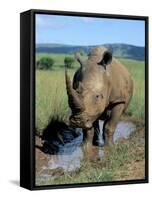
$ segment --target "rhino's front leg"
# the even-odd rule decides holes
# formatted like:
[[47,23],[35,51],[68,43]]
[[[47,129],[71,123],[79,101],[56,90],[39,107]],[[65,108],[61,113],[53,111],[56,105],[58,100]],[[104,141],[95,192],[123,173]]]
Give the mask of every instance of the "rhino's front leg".
[[113,137],[117,124],[124,109],[124,104],[120,104],[113,108],[112,112],[111,110],[111,114],[110,118],[106,121],[104,123],[103,129],[105,144],[105,146],[113,146],[114,142],[113,141]]
[[85,130],[83,131],[84,135],[84,141],[87,143],[92,145],[92,144],[96,146],[103,147],[104,143],[103,142],[101,132],[100,134],[99,120],[97,120],[93,123],[93,127],[91,129]]
[[98,150],[96,146],[93,145],[94,131],[94,127],[93,127],[90,129],[82,131],[84,132],[84,143],[85,141],[83,148],[84,152],[84,156],[86,153],[86,157],[89,161],[93,161],[96,160],[98,154]]
[[83,141],[87,144],[92,145],[93,141],[94,133],[94,127],[90,128],[92,129],[84,129],[83,132]]

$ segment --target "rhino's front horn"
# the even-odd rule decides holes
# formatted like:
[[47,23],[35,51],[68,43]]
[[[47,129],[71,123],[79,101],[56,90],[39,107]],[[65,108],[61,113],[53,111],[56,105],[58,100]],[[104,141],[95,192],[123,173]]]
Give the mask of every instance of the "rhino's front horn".
[[77,91],[73,89],[72,86],[70,78],[67,72],[67,70],[65,67],[65,75],[66,87],[68,98],[69,107],[71,108],[72,112],[79,112],[83,110],[84,108],[81,100],[80,99],[80,98],[77,92],[75,92]]

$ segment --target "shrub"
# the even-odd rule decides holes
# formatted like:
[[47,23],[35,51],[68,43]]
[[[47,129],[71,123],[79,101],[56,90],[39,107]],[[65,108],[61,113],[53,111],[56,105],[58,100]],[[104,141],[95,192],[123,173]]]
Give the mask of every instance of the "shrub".
[[70,57],[65,57],[64,62],[65,66],[68,68],[73,68],[73,65],[75,61],[74,58]]
[[54,65],[54,60],[52,58],[45,57],[41,58],[41,59],[37,61],[36,65],[37,69],[52,69],[53,63]]

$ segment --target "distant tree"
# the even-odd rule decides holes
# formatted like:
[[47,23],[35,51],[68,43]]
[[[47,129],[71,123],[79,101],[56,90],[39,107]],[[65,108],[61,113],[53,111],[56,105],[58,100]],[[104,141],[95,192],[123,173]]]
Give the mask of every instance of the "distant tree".
[[73,67],[75,60],[74,58],[70,57],[65,57],[64,62],[65,66],[68,68],[73,68]]
[[79,52],[81,56],[84,56],[85,54],[85,52],[82,48]]
[[54,65],[54,60],[51,58],[46,57],[42,57],[41,59],[36,62],[36,68],[39,69],[43,70],[44,69],[52,69],[53,63]]

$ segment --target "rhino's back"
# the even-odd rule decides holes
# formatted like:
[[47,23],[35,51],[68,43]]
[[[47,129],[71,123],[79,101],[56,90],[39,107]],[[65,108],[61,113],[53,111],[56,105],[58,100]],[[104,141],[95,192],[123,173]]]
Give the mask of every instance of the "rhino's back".
[[127,107],[129,103],[133,93],[133,80],[130,73],[128,72],[127,68],[116,59],[113,59],[113,60],[110,67],[111,69],[111,77],[112,85],[111,100],[113,101],[115,99],[119,98],[123,100],[125,100],[126,104],[126,108]]

